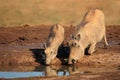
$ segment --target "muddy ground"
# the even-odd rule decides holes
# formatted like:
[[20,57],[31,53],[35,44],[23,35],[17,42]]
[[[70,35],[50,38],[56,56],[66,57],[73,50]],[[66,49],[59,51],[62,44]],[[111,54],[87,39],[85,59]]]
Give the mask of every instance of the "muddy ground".
[[[33,66],[44,65],[45,56],[43,55],[44,53],[44,49],[43,45],[45,42],[49,33],[50,25],[45,25],[35,26],[23,25],[25,26],[7,27],[0,27],[0,66],[7,66],[22,65],[26,65]],[[86,55],[81,59],[78,61],[80,62],[75,65],[79,67],[84,65],[85,66],[108,66],[108,67],[112,66],[116,67],[120,67],[120,26],[110,25],[112,26],[106,26],[107,39],[109,44],[109,45],[108,49],[104,49],[103,43],[102,42],[98,43],[95,53],[94,53],[91,55]],[[92,74],[83,75],[75,74],[68,77],[55,77],[41,78],[46,80],[51,79],[58,80],[62,78],[63,79],[68,80],[79,80],[80,77],[83,80],[106,80],[104,79],[110,80],[114,80],[112,79],[119,80],[120,78],[120,72],[118,71],[116,72],[115,72]],[[70,34],[71,34],[74,29],[74,26],[70,25],[72,26],[64,26],[64,27],[66,31],[66,38],[63,44],[64,44],[64,48],[62,48],[59,50],[59,54],[55,60],[53,62],[54,65],[59,65],[68,63],[67,62],[66,58],[67,59],[69,55],[69,49],[66,44],[66,43],[69,39]],[[39,77],[35,77],[37,78],[32,78],[35,79],[39,79]],[[64,49],[64,53],[63,51]]]

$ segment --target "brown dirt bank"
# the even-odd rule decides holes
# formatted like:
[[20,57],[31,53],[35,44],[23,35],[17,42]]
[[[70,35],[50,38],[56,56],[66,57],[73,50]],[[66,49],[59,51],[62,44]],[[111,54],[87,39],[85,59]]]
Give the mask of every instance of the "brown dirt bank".
[[[23,25],[25,26],[15,27],[6,27],[8,28],[1,27],[0,30],[0,65],[35,65],[39,65],[43,63],[42,60],[44,60],[44,55],[42,55],[44,50],[43,47],[43,43],[45,43],[45,41],[48,35],[50,27],[48,24],[48,26],[46,25],[35,26]],[[120,26],[116,26],[112,25],[113,26],[106,26],[107,32],[107,38],[110,45],[108,49],[104,49],[102,44],[100,42],[98,45],[96,49],[96,52],[92,55],[88,55],[84,56],[84,58],[80,60],[80,62],[76,65],[111,65],[115,65],[119,66],[120,64],[120,30]],[[65,28],[66,32],[66,38],[64,44],[65,46],[65,42],[69,39],[69,34],[73,31],[74,27],[70,26],[66,26]],[[58,64],[62,62],[58,59],[55,59],[53,63]],[[64,55],[66,55],[65,52]]]

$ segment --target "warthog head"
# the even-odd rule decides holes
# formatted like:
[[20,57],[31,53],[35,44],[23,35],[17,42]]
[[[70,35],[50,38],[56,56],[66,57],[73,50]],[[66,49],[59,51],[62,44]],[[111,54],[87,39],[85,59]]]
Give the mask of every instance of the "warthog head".
[[69,57],[68,64],[75,64],[78,60],[80,57],[84,55],[84,51],[82,46],[80,42],[80,34],[76,36],[72,36],[72,38],[69,42],[70,49],[70,53]]
[[53,49],[49,47],[45,49],[46,59],[46,64],[51,64],[51,61],[55,58],[57,54],[57,50],[53,50]]

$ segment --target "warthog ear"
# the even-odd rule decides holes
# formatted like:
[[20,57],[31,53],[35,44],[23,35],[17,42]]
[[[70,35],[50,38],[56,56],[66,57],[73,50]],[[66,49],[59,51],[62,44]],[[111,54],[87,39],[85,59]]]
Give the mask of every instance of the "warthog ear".
[[46,49],[47,45],[46,47],[46,43],[43,43],[43,48]]

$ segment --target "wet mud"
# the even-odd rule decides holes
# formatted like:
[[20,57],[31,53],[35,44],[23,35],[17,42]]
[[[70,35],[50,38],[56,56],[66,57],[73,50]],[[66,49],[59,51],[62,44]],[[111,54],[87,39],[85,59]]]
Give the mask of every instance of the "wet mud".
[[[29,68],[33,71],[37,68],[34,66],[43,66],[45,63],[44,44],[46,40],[49,33],[49,30],[51,25],[45,25],[35,26],[23,25],[25,26],[9,27],[0,27],[0,62],[1,70],[5,71],[4,68],[7,71],[14,69],[15,70],[20,70],[13,66],[30,66],[33,68]],[[76,80],[80,80],[76,78],[79,77],[86,80],[88,79],[91,80],[99,80],[109,78],[105,76],[111,76],[111,78],[110,80],[114,79],[118,80],[118,78],[120,79],[117,75],[120,75],[120,71],[119,73],[120,67],[120,31],[120,26],[112,25],[108,26],[106,26],[106,30],[107,38],[109,45],[108,49],[104,49],[104,46],[102,40],[101,42],[97,44],[96,51],[91,55],[86,55],[81,59],[80,59],[78,63],[73,66],[80,67],[83,66],[101,67],[99,66],[106,67],[108,68],[106,70],[110,68],[108,67],[114,67],[116,71],[112,71],[108,72],[106,71],[98,73],[100,72],[93,73],[95,72],[91,71],[89,71],[93,68],[91,68],[87,70],[82,69],[84,74],[84,72],[88,72],[88,73],[84,75],[85,74],[79,75],[79,73],[76,72],[79,68],[74,68],[77,69],[75,72],[76,73],[68,77],[61,77],[66,80],[70,79],[72,80],[75,78]],[[66,37],[62,47],[60,47],[59,51],[59,55],[57,55],[57,58],[52,62],[55,66],[59,65],[59,66],[68,64],[67,63],[67,61],[69,54],[69,48],[66,43],[70,38],[70,35],[74,29],[74,26],[64,26],[64,27],[66,31]],[[49,77],[51,78],[49,79],[55,79],[59,80],[61,78],[59,77]],[[48,80],[49,78],[40,78],[41,79],[46,80]],[[32,78],[34,79],[39,79],[39,78],[39,77]],[[13,67],[11,69],[10,66],[12,66]],[[73,72],[74,70],[72,66],[72,68]],[[58,70],[62,68],[58,68],[57,70]],[[93,71],[98,71],[97,69]],[[100,71],[101,71],[105,69],[101,69]],[[10,67],[8,69],[7,65],[8,66]],[[112,76],[111,75],[113,74],[116,74]],[[24,70],[22,71],[26,71],[28,70]],[[32,67],[33,65],[34,67],[34,68]]]

